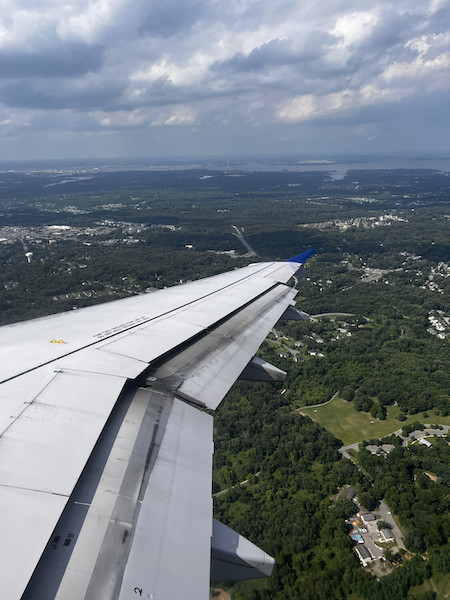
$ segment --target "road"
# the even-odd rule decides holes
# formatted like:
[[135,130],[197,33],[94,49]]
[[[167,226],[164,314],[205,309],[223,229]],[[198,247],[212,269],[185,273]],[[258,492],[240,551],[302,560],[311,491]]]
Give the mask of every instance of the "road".
[[[415,439],[417,440],[424,437],[427,437],[436,435],[441,436],[446,434],[450,431],[450,426],[442,426],[443,430],[431,428],[429,423],[426,427],[425,431],[416,430],[412,432],[404,438],[402,436],[402,445],[406,446]],[[343,455],[346,458],[355,462],[352,458],[348,453],[348,450],[351,449],[358,451],[358,447],[361,442],[357,442],[355,443],[341,447],[339,450]],[[392,433],[400,437],[401,435],[402,429],[399,429]]]
[[[245,480],[235,485],[220,491],[212,494],[212,497],[218,497],[225,494],[230,490],[228,489],[233,489],[239,486],[244,486],[248,483],[248,479]],[[254,474],[254,477],[258,477],[260,475],[261,471],[259,471]]]
[[248,243],[245,239],[242,232],[237,226],[233,225],[232,226],[236,233],[234,234],[239,240],[243,246],[247,249],[247,253],[244,256],[246,257],[257,256],[257,254],[254,250]]
[[330,399],[322,403],[317,404],[313,405],[304,406],[296,409],[297,413],[298,412],[304,409],[310,408],[314,408],[323,406],[328,404],[334,400],[338,395],[339,391],[337,391]]
[[[424,431],[416,430],[412,432],[407,436],[403,440],[403,446],[407,446],[409,442],[423,438],[436,435],[441,436],[446,434],[450,431],[450,426],[442,426],[443,428],[442,430],[438,429],[435,429],[430,426],[432,424],[425,424],[426,428]],[[394,432],[397,435],[401,435],[401,429]]]
[[312,315],[310,315],[311,318],[330,317],[348,317],[355,316],[355,314],[351,313],[331,312],[329,313],[323,313]]
[[384,500],[380,500],[380,505],[375,512],[375,513],[380,515],[380,519],[392,525],[392,532],[396,540],[398,547],[405,548],[403,540],[403,536],[392,515],[389,507]]
[[282,349],[289,353],[295,358],[299,354],[299,350],[294,349],[284,345],[280,339],[275,339],[277,340],[270,340],[271,343],[273,343],[279,347],[279,349]]
[[356,451],[358,451],[359,445],[361,442],[358,442],[342,447],[338,451],[346,458],[357,464],[350,454],[349,455],[348,450],[352,449]]

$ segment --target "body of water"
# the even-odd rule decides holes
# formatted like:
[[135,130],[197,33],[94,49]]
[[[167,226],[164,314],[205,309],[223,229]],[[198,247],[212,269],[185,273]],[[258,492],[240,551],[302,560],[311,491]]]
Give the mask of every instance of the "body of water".
[[382,170],[399,169],[432,169],[444,172],[450,173],[450,157],[401,158],[397,157],[383,158],[362,158],[319,160],[304,160],[285,157],[286,158],[246,159],[190,158],[170,159],[139,158],[95,159],[74,159],[23,161],[0,161],[0,172],[35,172],[79,174],[86,173],[141,170],[156,171],[198,169],[219,170],[233,174],[238,174],[244,172],[284,172],[326,171],[330,172],[335,179],[341,179],[350,170],[371,170],[378,169]]

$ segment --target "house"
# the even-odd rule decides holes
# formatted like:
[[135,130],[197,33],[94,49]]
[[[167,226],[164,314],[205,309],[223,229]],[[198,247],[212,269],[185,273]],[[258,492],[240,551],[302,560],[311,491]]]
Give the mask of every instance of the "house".
[[395,447],[393,444],[382,444],[381,447],[382,451],[387,454],[391,452]]
[[395,446],[391,444],[383,444],[380,446],[372,445],[368,445],[367,444],[366,449],[375,455],[378,454],[382,454],[385,456],[394,449]]

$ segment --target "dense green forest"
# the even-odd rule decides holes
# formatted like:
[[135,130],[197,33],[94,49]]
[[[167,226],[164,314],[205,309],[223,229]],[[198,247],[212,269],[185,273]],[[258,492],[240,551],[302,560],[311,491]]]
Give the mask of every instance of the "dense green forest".
[[[291,282],[298,288],[297,307],[317,317],[309,321],[279,323],[260,350],[261,356],[288,372],[284,384],[237,383],[215,414],[215,444],[213,492],[229,490],[214,499],[215,516],[252,540],[277,559],[275,575],[268,580],[235,584],[230,589],[234,600],[281,599],[416,599],[437,597],[412,589],[430,578],[450,573],[449,447],[445,436],[435,440],[431,449],[417,445],[402,447],[398,439],[390,438],[396,448],[386,456],[373,455],[362,446],[358,454],[359,469],[337,451],[342,442],[296,409],[325,402],[337,393],[357,413],[379,422],[393,420],[392,432],[408,419],[438,424],[450,414],[450,357],[448,352],[450,267],[449,220],[450,179],[433,170],[354,171],[337,180],[328,172],[230,173],[188,170],[177,172],[118,172],[68,176],[54,173],[3,173],[0,200],[0,324],[5,324],[189,281],[259,261],[285,259],[311,247],[318,249],[303,278]],[[370,510],[384,497],[404,530],[407,555],[394,558],[402,565],[378,580],[360,566],[344,521],[355,512],[355,505],[340,495],[345,485],[351,485]],[[238,227],[257,255],[249,256],[232,226]],[[397,409],[395,420],[388,415],[393,406]],[[26,261],[25,252],[33,252],[31,263]],[[70,229],[48,229],[56,224]]]
[[[427,332],[429,312],[441,311],[449,315],[448,296],[440,295],[433,298],[429,293],[402,280],[387,286],[385,282],[357,283],[340,293],[326,289],[326,294],[318,291],[312,274],[310,282],[302,282],[300,288],[304,297],[297,302],[302,309],[315,313],[325,310],[353,311],[356,317],[347,319],[353,324],[348,327],[352,335],[343,339],[331,339],[325,344],[318,344],[317,338],[330,338],[330,333],[337,328],[325,318],[314,323],[286,324],[282,331],[294,339],[304,339],[309,348],[324,349],[325,357],[301,361],[289,366],[288,388],[291,401],[299,406],[323,401],[339,390],[344,398],[353,402],[356,410],[372,411],[373,416],[383,419],[386,415],[386,407],[397,403],[404,414],[412,414],[436,408],[444,415],[450,414],[449,384],[450,358],[446,349],[448,343]],[[284,362],[274,356],[275,352],[266,349],[264,354],[280,366]],[[314,265],[314,272],[320,270],[319,265]],[[316,338],[309,337],[312,331]]]
[[[419,584],[434,573],[448,573],[450,569],[450,547],[447,542],[450,532],[448,481],[450,450],[446,439],[438,440],[431,453],[419,445],[403,448],[399,446],[386,457],[373,455],[365,449],[360,450],[360,463],[369,475],[365,475],[350,462],[339,456],[337,440],[314,422],[292,411],[286,401],[262,386],[238,385],[219,409],[216,424],[215,482],[218,489],[225,489],[238,481],[249,480],[248,485],[232,487],[226,495],[215,496],[215,517],[223,520],[272,554],[278,560],[275,575],[268,580],[235,584],[233,588],[233,598],[247,600],[297,598],[312,600],[318,598],[342,599],[355,594],[357,598],[403,600],[411,587]],[[345,484],[353,484],[360,500],[373,510],[383,496],[398,516],[406,532],[406,544],[415,557],[400,568],[378,581],[360,569],[344,520],[355,512],[353,503],[340,497],[338,490]],[[425,468],[441,474],[438,482],[431,481],[424,473]],[[424,551],[429,551],[426,562],[421,558]]]

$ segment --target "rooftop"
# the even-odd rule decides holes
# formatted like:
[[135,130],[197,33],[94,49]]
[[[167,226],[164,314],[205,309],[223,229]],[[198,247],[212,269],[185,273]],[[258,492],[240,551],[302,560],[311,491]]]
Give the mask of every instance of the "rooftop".
[[372,558],[372,556],[370,552],[365,545],[360,545],[355,548],[358,553],[361,557],[361,559],[368,559]]

